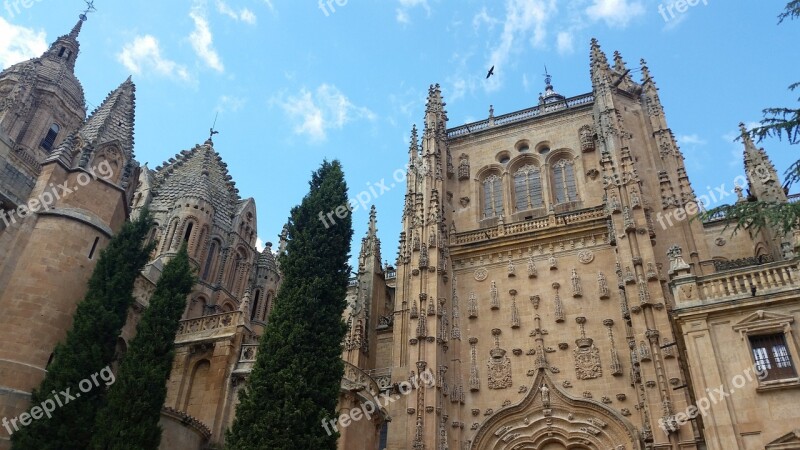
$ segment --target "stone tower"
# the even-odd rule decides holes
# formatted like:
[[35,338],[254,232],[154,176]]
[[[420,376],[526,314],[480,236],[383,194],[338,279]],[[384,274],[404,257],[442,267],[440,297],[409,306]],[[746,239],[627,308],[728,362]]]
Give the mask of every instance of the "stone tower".
[[712,270],[701,223],[677,220],[660,230],[655,227],[655,216],[679,208],[691,216],[697,212],[694,194],[647,66],[642,62],[643,81],[635,82],[618,52],[611,67],[596,40],[590,47],[592,93],[567,98],[556,91],[549,75],[536,107],[495,117],[493,107],[485,120],[450,129],[438,85],[430,87],[421,147],[414,128],[409,153],[408,183],[398,257],[391,375],[395,386],[428,369],[436,376],[436,388],[418,388],[391,406],[387,449],[490,449],[529,445],[559,448],[587,445],[591,448],[697,448],[691,425],[666,434],[658,429],[691,401],[687,391],[673,388],[687,377],[676,356],[678,349],[669,316],[671,297],[662,268],[667,267],[666,249],[675,244],[686,246],[698,270]]
[[28,202],[31,210],[4,232],[3,251],[6,256],[0,264],[0,306],[4,312],[0,318],[0,338],[6,343],[0,350],[0,415],[12,417],[25,410],[32,389],[40,383],[56,344],[63,339],[71,325],[76,306],[86,293],[86,285],[99,253],[127,218],[138,167],[133,158],[133,139],[135,86],[129,78],[112,92],[80,127],[70,133],[42,163]]
[[14,151],[26,153],[40,163],[65,137],[82,123],[86,115],[83,88],[74,73],[75,64],[79,51],[78,37],[83,23],[81,19],[69,34],[59,37],[42,56],[12,66],[0,73],[0,128],[15,144]]
[[170,379],[161,424],[164,429],[162,448],[199,448],[207,443],[222,444],[225,429],[232,423],[241,383],[247,378],[256,355],[258,338],[262,335],[282,277],[269,244],[262,253],[255,248],[257,226],[255,201],[251,198],[241,198],[224,161],[210,138],[202,144],[180,152],[153,170],[144,167],[132,202],[134,215],[147,207],[153,215],[155,223],[149,239],[157,244],[151,259],[136,282],[134,293],[136,302],[121,337],[120,348],[124,349],[134,334],[140,313],[147,304],[164,266],[185,242],[198,279],[189,296],[176,341],[176,354]]

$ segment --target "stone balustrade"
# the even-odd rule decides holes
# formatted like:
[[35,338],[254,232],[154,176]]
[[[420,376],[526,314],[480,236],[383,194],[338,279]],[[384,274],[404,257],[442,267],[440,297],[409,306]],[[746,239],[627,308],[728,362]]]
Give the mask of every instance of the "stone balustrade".
[[456,138],[476,132],[482,131],[495,126],[500,126],[514,123],[537,117],[555,112],[591,104],[595,101],[592,93],[569,98],[563,101],[537,106],[527,109],[464,125],[458,127],[452,128],[447,131],[447,137],[450,139]]
[[778,292],[789,289],[800,288],[800,274],[797,261],[776,263],[710,275],[698,279],[697,284],[701,298],[705,300],[717,300],[730,297],[747,297],[755,294],[760,295]]
[[496,226],[455,234],[451,239],[451,244],[458,245],[468,244],[495,239],[501,236],[509,236],[516,235],[572,224],[596,220],[606,218],[607,214],[603,206],[548,216],[532,220],[529,220]]
[[209,315],[192,319],[182,320],[179,325],[176,340],[177,343],[202,339],[216,338],[229,335],[235,333],[238,326],[244,324],[243,315],[242,311],[233,311],[217,314]]
[[367,373],[353,364],[343,361],[345,366],[344,375],[342,381],[342,388],[348,390],[359,391],[366,391],[373,396],[378,395],[380,388],[377,382]]

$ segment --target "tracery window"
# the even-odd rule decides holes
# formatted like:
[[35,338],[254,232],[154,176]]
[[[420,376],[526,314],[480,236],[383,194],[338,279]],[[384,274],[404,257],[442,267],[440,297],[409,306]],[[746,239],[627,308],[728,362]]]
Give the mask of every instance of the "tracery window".
[[518,169],[514,175],[514,187],[516,206],[517,211],[522,211],[542,207],[544,206],[542,190],[541,173],[540,169],[532,165],[528,164]]
[[576,201],[578,200],[577,185],[575,175],[574,163],[566,159],[562,159],[553,164],[552,175],[552,186],[555,197],[555,202],[558,204]]
[[488,177],[483,181],[484,197],[484,210],[483,214],[484,218],[490,218],[503,215],[503,198],[502,181],[499,175],[493,174]]

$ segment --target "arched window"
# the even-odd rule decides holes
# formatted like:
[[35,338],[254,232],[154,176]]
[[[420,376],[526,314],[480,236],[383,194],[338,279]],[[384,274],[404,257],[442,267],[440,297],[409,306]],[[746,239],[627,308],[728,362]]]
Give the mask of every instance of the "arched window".
[[202,276],[202,280],[208,281],[212,266],[216,257],[217,247],[217,241],[212,241],[205,264]]
[[192,373],[188,395],[186,399],[186,405],[185,409],[186,413],[200,420],[207,420],[205,416],[209,410],[208,405],[206,405],[206,397],[208,390],[208,383],[210,376],[210,363],[206,358],[197,363]]
[[190,242],[190,240],[193,228],[194,223],[193,222],[189,222],[186,228],[183,239],[187,244],[187,247]]
[[48,152],[52,150],[57,137],[60,131],[60,126],[54,123],[51,126],[46,135],[41,142],[40,146]]
[[253,320],[257,319],[257,318],[259,307],[261,292],[260,290],[257,290],[255,294],[253,303],[252,304],[250,319]]
[[555,202],[558,204],[576,201],[578,200],[577,187],[573,162],[563,159],[556,162],[553,166],[553,189],[555,197]]
[[517,212],[542,207],[544,206],[543,199],[541,177],[541,173],[539,168],[529,164],[518,169],[514,175],[514,185],[516,205]]
[[503,214],[503,201],[502,180],[496,173],[486,178],[483,182],[484,195],[483,218],[492,218]]

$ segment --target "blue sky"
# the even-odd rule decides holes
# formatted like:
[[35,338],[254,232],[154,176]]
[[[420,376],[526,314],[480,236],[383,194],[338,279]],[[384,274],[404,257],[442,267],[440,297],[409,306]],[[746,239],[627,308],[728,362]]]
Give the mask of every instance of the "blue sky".
[[[588,42],[596,36],[609,56],[618,49],[631,68],[645,57],[660,89],[670,125],[680,141],[692,182],[698,195],[724,184],[730,192],[734,178],[742,173],[741,144],[732,142],[739,122],[755,123],[766,106],[795,106],[798,94],[788,92],[787,85],[800,80],[797,45],[800,40],[800,22],[776,23],[787,0],[749,1],[700,0],[680,13],[671,0],[387,0],[375,1],[335,0],[321,7],[317,0],[184,0],[128,2],[96,1],[97,10],[83,27],[76,71],[83,84],[90,110],[130,74],[137,85],[136,159],[155,167],[181,150],[203,142],[217,113],[219,134],[214,140],[243,196],[257,199],[260,239],[275,242],[291,208],[305,195],[310,174],[325,157],[342,160],[352,196],[384,180],[391,186],[393,174],[406,163],[410,125],[421,123],[428,84],[441,83],[452,126],[487,117],[490,103],[499,115],[535,105],[543,84],[544,65],[554,77],[555,88],[566,97],[590,92]],[[0,69],[43,52],[48,42],[71,29],[85,3],[78,0],[0,0]],[[400,185],[375,198],[385,260],[394,261],[404,190]],[[797,157],[797,148],[775,141],[763,143],[781,172]],[[366,230],[367,212],[355,212],[356,246]],[[496,65],[496,77],[483,80],[489,66]]]

